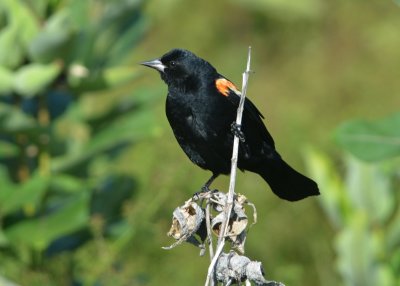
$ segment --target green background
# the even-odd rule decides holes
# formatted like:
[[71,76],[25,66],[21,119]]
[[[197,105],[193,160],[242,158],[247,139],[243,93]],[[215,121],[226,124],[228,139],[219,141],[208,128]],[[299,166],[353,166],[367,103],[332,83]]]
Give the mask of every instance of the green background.
[[[187,48],[212,63],[219,72],[240,86],[242,73],[245,68],[248,46],[252,45],[252,71],[247,95],[259,108],[282,156],[296,168],[319,182],[321,196],[294,203],[283,201],[274,196],[261,178],[249,172],[238,174],[236,191],[245,194],[258,208],[258,222],[249,232],[246,245],[246,256],[263,263],[267,279],[280,281],[288,285],[399,285],[400,262],[399,159],[400,122],[398,113],[400,105],[400,8],[395,1],[250,0],[196,1],[171,0],[167,1],[43,0],[38,1],[3,0],[0,7],[0,286],[4,279],[22,285],[204,285],[209,258],[198,256],[198,249],[186,243],[168,252],[160,248],[174,243],[166,235],[171,223],[172,211],[197,191],[210,174],[193,165],[180,149],[174,138],[164,114],[166,87],[155,72],[138,65],[142,61],[158,57],[173,48]],[[219,177],[213,186],[226,192],[229,177]]]

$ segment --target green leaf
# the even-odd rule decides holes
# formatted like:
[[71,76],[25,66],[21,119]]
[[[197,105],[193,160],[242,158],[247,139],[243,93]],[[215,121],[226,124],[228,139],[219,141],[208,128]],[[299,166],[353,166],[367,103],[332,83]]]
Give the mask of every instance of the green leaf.
[[382,167],[378,165],[367,164],[354,158],[349,158],[346,160],[347,164],[347,180],[346,185],[347,189],[347,193],[352,202],[353,209],[359,209],[369,214],[368,217],[371,223],[374,223],[378,225],[383,225],[391,215],[394,209],[396,200],[393,195],[393,191],[390,186],[391,180],[387,173],[383,172]]
[[32,13],[34,13],[40,17],[40,18],[44,18],[46,14],[46,11],[48,4],[49,1],[47,0],[36,0],[34,1],[30,1],[29,4],[31,8],[34,12]]
[[61,65],[55,62],[47,65],[35,63],[25,66],[24,66],[17,71],[14,81],[14,88],[16,92],[22,95],[27,97],[31,97],[37,95],[45,90],[59,74],[61,70]]
[[54,240],[64,235],[82,228],[87,225],[89,218],[89,195],[86,191],[75,195],[73,199],[52,213],[36,219],[26,220],[7,229],[4,232],[9,241],[17,246],[21,244],[30,246],[39,251],[43,250]]
[[0,65],[5,65],[6,67],[13,68],[17,67],[24,59],[27,46],[32,39],[37,33],[39,29],[39,24],[31,9],[24,1],[6,0],[2,0],[1,4],[9,20],[9,25],[0,35]]
[[399,268],[400,270],[400,250],[398,246],[399,245],[400,237],[400,209],[399,207],[390,222],[387,228],[386,236],[387,246],[389,250],[389,251],[398,250],[398,254]]
[[128,144],[146,137],[154,135],[157,133],[157,129],[153,120],[153,116],[147,111],[136,111],[121,116],[100,132],[98,133],[86,144],[79,151],[75,150],[75,152],[61,157],[52,158],[52,170],[56,172],[69,168],[83,161],[93,157],[95,155],[106,151],[114,147],[119,146],[122,144]]
[[380,242],[377,236],[369,231],[368,219],[365,213],[359,212],[352,216],[347,227],[345,228],[338,234],[336,242],[336,249],[338,253],[338,269],[343,278],[346,285],[363,285],[367,286],[371,285],[380,285],[378,280],[379,272],[375,258],[379,248]]
[[342,147],[360,159],[367,161],[375,161],[389,158],[400,155],[400,113],[396,113],[384,118],[376,121],[356,120],[350,121],[343,124],[336,130],[336,140]]
[[0,185],[2,186],[2,190],[0,193],[0,210],[1,208],[2,203],[3,199],[7,196],[6,192],[7,193],[9,189],[13,189],[14,188],[14,184],[12,184],[9,177],[8,176],[7,168],[2,165],[0,165]]
[[13,85],[13,75],[11,71],[3,66],[0,66],[0,96],[2,95],[6,95],[10,93],[11,93]]
[[132,80],[132,79],[137,78],[139,74],[138,69],[137,67],[127,66],[117,66],[119,67],[115,67],[104,69],[103,74],[104,80],[107,85],[107,87],[114,87]]
[[137,19],[135,24],[128,28],[119,38],[114,44],[111,48],[108,54],[109,54],[108,65],[114,65],[120,63],[129,52],[137,43],[142,37],[148,26],[148,22],[142,17]]
[[13,157],[17,156],[19,153],[19,147],[11,143],[5,141],[1,141],[0,139],[0,159],[4,158]]
[[87,68],[79,64],[73,64],[69,70],[68,79],[69,83],[73,86],[80,92],[93,92],[101,90],[107,90],[108,93],[110,89],[119,86],[128,82],[138,77],[139,73],[137,67],[127,66],[123,66],[113,67],[105,69],[99,74],[92,76],[90,74],[87,70]]
[[52,175],[50,183],[52,189],[58,191],[60,191],[70,193],[76,193],[82,191],[86,186],[84,182],[76,177],[64,174],[60,174],[56,175]]
[[23,131],[33,131],[38,127],[35,120],[31,117],[27,115],[17,108],[6,104],[0,103],[0,131],[8,133],[13,133]]
[[24,54],[20,41],[18,37],[19,30],[16,25],[10,25],[1,31],[0,32],[0,65],[10,69],[15,68],[21,64],[23,60]]
[[105,150],[116,146],[126,142],[126,143],[146,137],[155,134],[154,122],[152,121],[153,117],[149,113],[148,111],[136,111],[129,114],[122,116],[116,120],[106,128],[102,131],[95,135],[86,147],[87,152],[100,152]]
[[30,7],[22,1],[8,0],[1,0],[10,3],[12,14],[13,19],[12,20],[18,23],[19,33],[19,38],[23,47],[25,52],[27,47],[29,43],[35,36],[39,30],[39,25],[38,21],[32,11]]
[[67,10],[64,9],[59,12],[55,14],[47,21],[45,26],[42,30],[31,42],[29,46],[29,54],[35,61],[47,63],[60,57],[61,58],[66,59],[67,57],[65,53],[69,52],[69,48],[67,44],[71,37],[72,36],[70,16]]
[[345,188],[344,183],[340,176],[335,169],[333,162],[325,155],[310,148],[305,151],[306,165],[312,177],[316,179],[321,190],[322,194],[319,199],[325,211],[332,222],[337,228],[344,225],[352,209],[350,202],[347,196],[347,191]]
[[9,242],[2,229],[0,227],[0,247],[4,247],[8,245],[9,243]]
[[37,208],[46,192],[48,184],[48,178],[40,175],[36,174],[20,186],[12,184],[8,184],[8,186],[2,188],[2,192],[0,192],[0,208],[3,215],[6,215],[15,211],[23,209],[27,215],[32,215],[36,212]]
[[94,17],[89,16],[93,7],[89,1],[74,0],[70,0],[69,5],[65,8],[69,10],[68,13],[69,15],[73,15],[73,21],[71,21],[71,25],[73,25],[74,29],[85,29],[90,26],[90,23],[93,18]]
[[[396,274],[396,270],[392,270],[394,269],[388,264],[384,264],[383,263],[378,266],[378,270],[377,277],[378,275],[377,282],[378,280],[380,285],[399,285],[400,279],[398,275]],[[396,283],[396,279],[398,279],[397,282],[397,284]]]

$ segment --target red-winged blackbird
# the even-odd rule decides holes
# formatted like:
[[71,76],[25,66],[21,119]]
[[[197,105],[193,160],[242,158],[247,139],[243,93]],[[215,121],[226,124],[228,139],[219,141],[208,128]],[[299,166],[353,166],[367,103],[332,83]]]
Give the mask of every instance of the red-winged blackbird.
[[296,201],[310,196],[319,194],[318,186],[314,181],[297,172],[284,161],[275,149],[275,142],[262,121],[263,116],[252,102],[246,98],[244,108],[242,126],[234,126],[238,104],[240,99],[240,93],[233,83],[217,72],[211,64],[189,51],[181,49],[174,49],[157,59],[145,62],[141,64],[156,69],[160,74],[162,79],[168,86],[168,93],[166,103],[166,114],[175,136],[178,142],[191,161],[202,168],[211,171],[213,175],[205,185],[206,190],[218,174],[230,174],[231,160],[234,133],[242,136],[239,147],[238,168],[259,174],[269,185],[274,193],[281,198],[290,201]]

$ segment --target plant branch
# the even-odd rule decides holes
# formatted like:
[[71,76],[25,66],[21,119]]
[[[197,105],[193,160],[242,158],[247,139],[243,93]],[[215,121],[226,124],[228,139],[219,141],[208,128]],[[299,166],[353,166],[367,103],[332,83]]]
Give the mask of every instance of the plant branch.
[[[206,281],[205,286],[208,286],[210,281],[213,281],[214,271],[215,266],[220,255],[223,249],[228,230],[229,220],[232,210],[234,198],[235,190],[236,176],[238,156],[239,146],[239,137],[235,135],[233,143],[233,149],[231,161],[231,166],[230,181],[228,195],[226,203],[224,207],[224,220],[221,226],[216,250],[208,269],[207,277]],[[239,104],[237,112],[236,122],[237,126],[241,126],[243,111],[247,89],[249,76],[250,72],[251,52],[251,47],[249,47],[248,52],[247,63],[245,72],[242,75],[242,90]]]
[[206,221],[207,233],[207,237],[209,245],[210,260],[212,261],[212,259],[214,256],[213,246],[212,239],[212,234],[210,222],[210,205],[211,204],[207,203],[206,208]]

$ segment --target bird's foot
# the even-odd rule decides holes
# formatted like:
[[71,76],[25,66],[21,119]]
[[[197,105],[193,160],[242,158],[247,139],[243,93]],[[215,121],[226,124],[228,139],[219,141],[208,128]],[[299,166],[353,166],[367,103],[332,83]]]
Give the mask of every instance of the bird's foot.
[[202,190],[193,194],[191,199],[193,200],[191,201],[196,201],[201,206],[203,205],[204,201],[208,201],[211,199],[216,195],[214,194],[220,192],[216,189],[208,189],[206,190]]
[[207,194],[212,192],[209,187],[218,175],[213,173],[212,175],[203,186],[202,186],[200,191],[193,194],[192,198],[195,200],[198,200],[203,197]]
[[231,125],[231,132],[232,132],[234,136],[238,137],[241,142],[245,142],[245,138],[244,134],[241,130],[241,125],[240,125],[235,122],[234,121]]
[[199,192],[203,193],[208,192],[210,191],[209,186],[204,185],[204,186],[201,187],[201,191]]
[[206,194],[211,192],[211,191],[208,186],[205,185],[201,187],[200,191],[196,192],[192,195],[192,197],[194,200],[198,200],[205,196]]

